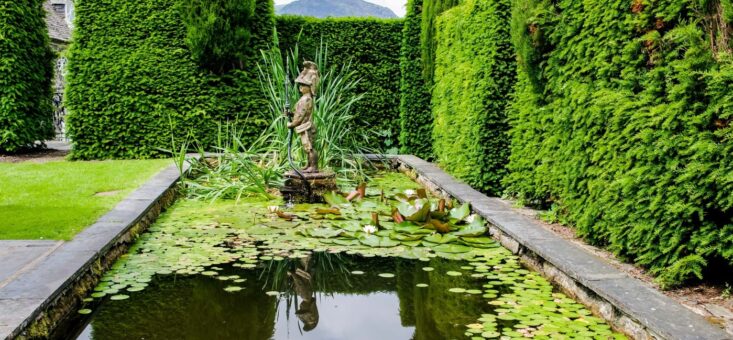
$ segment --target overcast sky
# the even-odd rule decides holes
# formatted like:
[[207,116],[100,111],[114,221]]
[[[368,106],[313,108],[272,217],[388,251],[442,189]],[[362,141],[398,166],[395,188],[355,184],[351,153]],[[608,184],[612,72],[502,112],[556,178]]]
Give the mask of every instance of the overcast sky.
[[[406,0],[365,0],[365,1],[373,3],[390,8],[394,13],[400,17],[404,17],[406,10],[405,8]],[[282,4],[287,4],[296,0],[275,0],[275,3],[279,5]]]

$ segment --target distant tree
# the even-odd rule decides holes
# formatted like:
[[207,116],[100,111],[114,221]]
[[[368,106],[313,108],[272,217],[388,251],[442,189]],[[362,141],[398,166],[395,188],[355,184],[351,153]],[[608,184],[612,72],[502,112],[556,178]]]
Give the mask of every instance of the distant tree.
[[236,68],[243,68],[243,59],[248,55],[251,32],[250,27],[256,4],[256,0],[182,0],[181,10],[186,28],[186,42],[190,49],[193,56],[202,66],[220,74]]

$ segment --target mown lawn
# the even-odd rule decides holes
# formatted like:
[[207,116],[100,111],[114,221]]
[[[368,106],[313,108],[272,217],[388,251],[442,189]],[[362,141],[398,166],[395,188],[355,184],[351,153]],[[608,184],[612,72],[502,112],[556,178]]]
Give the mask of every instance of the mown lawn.
[[173,163],[169,160],[116,160],[81,162],[57,161],[42,163],[25,162],[19,163],[0,163],[0,239],[49,239],[68,240],[107,212],[132,191],[165,167]]

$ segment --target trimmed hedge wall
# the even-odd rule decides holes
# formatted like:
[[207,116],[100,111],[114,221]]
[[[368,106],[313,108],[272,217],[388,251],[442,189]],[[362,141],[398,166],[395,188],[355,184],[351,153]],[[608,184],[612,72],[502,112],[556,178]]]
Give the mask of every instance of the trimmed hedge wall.
[[53,53],[50,48],[42,0],[26,0],[22,1],[0,0],[0,151],[12,152],[32,145],[37,141],[43,141],[54,137],[51,79],[53,72]]
[[72,156],[77,159],[154,157],[164,155],[160,148],[171,149],[171,138],[181,139],[191,132],[201,144],[210,145],[216,137],[216,122],[239,120],[245,132],[252,136],[258,135],[268,122],[263,119],[267,104],[261,92],[256,75],[256,62],[259,58],[259,50],[271,46],[274,17],[272,0],[257,0],[254,18],[251,22],[250,56],[241,61],[245,68],[217,76],[196,63],[185,42],[186,28],[183,22],[178,0],[118,0],[112,6],[108,0],[81,0],[76,2],[74,40],[69,57],[66,100],[66,105],[69,110],[68,131],[74,145]]
[[508,155],[507,125],[506,120],[510,94],[514,84],[516,65],[509,35],[510,0],[467,0],[460,5],[443,13],[438,19],[435,85],[432,95],[432,107],[434,119],[433,134],[433,148],[439,164],[452,174],[477,189],[492,194],[497,194],[502,190],[501,181],[506,172],[505,166]]
[[615,1],[605,2],[514,0],[514,44],[518,52],[519,74],[515,103],[510,115],[512,128],[510,174],[506,181],[512,193],[529,202],[554,203],[553,211],[562,220],[576,226],[578,233],[594,244],[606,245],[618,255],[650,268],[662,285],[667,287],[704,274],[706,268],[715,269],[733,265],[733,126],[733,68],[729,32],[721,30],[721,21],[730,25],[731,9],[712,5],[707,1]]
[[297,41],[301,58],[312,59],[321,43],[328,48],[329,65],[339,65],[351,62],[356,75],[361,81],[356,89],[356,93],[365,93],[364,98],[353,107],[360,128],[365,137],[377,132],[381,136],[379,143],[386,148],[398,147],[400,94],[400,51],[403,21],[392,19],[354,18],[337,18],[321,19],[299,16],[277,16],[277,29],[282,51],[287,51],[294,47]]
[[407,9],[402,36],[402,41],[400,62],[401,78],[400,125],[400,152],[404,154],[413,154],[425,159],[432,159],[432,116],[430,104],[431,97],[422,74],[422,61],[420,45],[420,38],[422,14],[422,0],[408,0]]
[[436,38],[436,24],[438,16],[445,11],[459,4],[461,0],[420,0],[421,4],[421,21],[420,44],[423,69],[422,73],[427,84],[428,88],[432,88],[435,72],[435,67],[436,51],[439,39]]

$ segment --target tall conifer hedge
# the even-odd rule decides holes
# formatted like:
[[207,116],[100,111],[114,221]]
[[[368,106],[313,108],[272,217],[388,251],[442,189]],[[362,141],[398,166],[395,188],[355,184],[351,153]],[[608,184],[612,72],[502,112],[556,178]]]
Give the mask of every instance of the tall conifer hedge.
[[514,81],[516,65],[509,35],[510,0],[467,0],[460,5],[443,13],[438,19],[435,85],[432,92],[433,130],[433,147],[437,160],[447,171],[475,188],[491,194],[498,194],[502,190],[501,181],[506,172],[505,167],[508,155],[508,145],[506,116]]
[[511,174],[506,180],[511,192],[528,202],[552,203],[559,218],[576,226],[579,233],[594,244],[606,245],[618,255],[650,268],[665,287],[704,275],[705,269],[733,265],[733,67],[729,32],[721,29],[721,21],[730,25],[731,9],[712,5],[707,1],[613,1],[609,2],[514,0],[513,37],[519,60],[519,82],[511,115]]
[[241,67],[221,74],[213,72],[192,55],[186,42],[187,28],[180,0],[118,0],[113,5],[103,0],[77,1],[74,39],[69,58],[66,100],[67,100],[69,133],[74,145],[72,156],[79,159],[152,157],[166,154],[160,149],[170,149],[172,137],[180,141],[189,134],[205,147],[215,141],[217,122],[238,121],[246,134],[256,136],[269,123],[263,118],[267,107],[256,76],[256,63],[260,57],[259,51],[271,45],[274,26],[274,12],[272,0],[256,0],[254,15],[248,23],[250,35],[247,54],[240,55]]
[[0,0],[0,151],[12,152],[25,147],[33,145],[35,141],[43,141],[54,136],[51,82],[53,67],[53,53],[50,48],[42,0]]
[[401,153],[415,155],[425,159],[432,159],[432,116],[430,104],[431,97],[422,73],[423,68],[420,44],[420,39],[422,16],[423,0],[409,0],[407,4],[407,10],[402,33],[402,41],[400,61],[401,79],[400,124],[400,137]]

